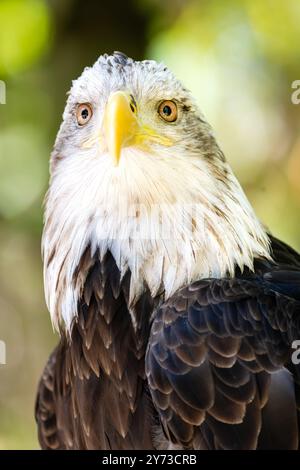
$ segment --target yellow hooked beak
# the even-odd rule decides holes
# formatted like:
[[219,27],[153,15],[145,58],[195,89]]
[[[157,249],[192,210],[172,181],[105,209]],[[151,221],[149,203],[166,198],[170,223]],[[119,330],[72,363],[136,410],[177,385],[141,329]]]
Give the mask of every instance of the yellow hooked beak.
[[104,116],[104,131],[108,150],[114,161],[114,164],[117,166],[119,162],[122,148],[131,144],[137,134],[138,128],[138,123],[136,115],[136,106],[131,97],[123,91],[118,91],[111,94],[107,103]]

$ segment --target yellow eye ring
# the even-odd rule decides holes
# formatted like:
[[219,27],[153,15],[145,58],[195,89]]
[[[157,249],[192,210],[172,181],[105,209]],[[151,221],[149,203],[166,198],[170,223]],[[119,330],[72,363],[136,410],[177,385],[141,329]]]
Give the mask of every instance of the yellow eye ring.
[[158,112],[161,118],[168,122],[172,122],[176,121],[177,117],[177,106],[175,102],[170,100],[166,100],[162,102],[161,102],[158,108]]
[[93,114],[93,110],[91,105],[88,103],[83,103],[78,105],[76,111],[76,115],[77,121],[80,126],[87,124],[91,118]]

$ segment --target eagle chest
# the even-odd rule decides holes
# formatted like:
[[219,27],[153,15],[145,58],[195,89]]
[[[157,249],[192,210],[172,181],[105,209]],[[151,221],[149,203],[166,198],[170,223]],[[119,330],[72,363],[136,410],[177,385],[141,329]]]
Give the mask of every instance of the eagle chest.
[[[145,418],[150,405],[145,380],[145,353],[149,336],[150,324],[149,319],[155,305],[147,291],[136,304],[134,311],[130,313],[127,305],[129,293],[130,273],[126,274],[121,281],[119,269],[111,255],[107,255],[101,263],[95,256],[89,267],[78,308],[78,316],[72,330],[72,336],[68,355],[70,359],[72,393],[77,390],[84,406],[78,405],[78,413],[98,414],[102,424],[96,427],[98,433],[103,433],[102,441],[106,442],[107,447],[114,446],[114,442],[118,441],[118,448],[122,448],[125,441],[128,449],[128,437],[137,424],[146,423],[141,434],[141,449],[145,444],[145,439],[150,446],[151,434],[151,420]],[[100,443],[95,436],[95,447]]]

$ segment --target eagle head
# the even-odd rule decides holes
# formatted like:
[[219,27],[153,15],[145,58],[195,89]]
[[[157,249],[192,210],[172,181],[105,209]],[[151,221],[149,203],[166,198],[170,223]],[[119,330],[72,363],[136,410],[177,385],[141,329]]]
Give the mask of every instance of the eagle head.
[[130,282],[129,309],[147,288],[155,296],[167,298],[179,288],[196,279],[233,275],[236,266],[253,268],[253,259],[258,256],[269,257],[268,238],[217,144],[210,127],[206,122],[189,92],[164,64],[152,60],[134,61],[118,51],[110,56],[102,54],[92,67],[85,68],[81,76],[73,82],[51,158],[51,177],[45,205],[45,222],[42,242],[46,299],[55,327],[63,325],[69,330],[77,313],[77,307],[90,265],[79,263],[88,248],[91,260],[97,252],[101,261],[109,251],[119,268],[121,278],[130,270]]

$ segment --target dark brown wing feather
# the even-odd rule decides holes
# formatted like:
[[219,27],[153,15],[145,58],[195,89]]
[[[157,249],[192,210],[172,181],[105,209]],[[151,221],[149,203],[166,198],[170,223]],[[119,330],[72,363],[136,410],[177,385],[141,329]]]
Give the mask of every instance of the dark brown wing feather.
[[163,424],[165,437],[184,446],[198,448],[295,448],[298,444],[298,428],[296,409],[300,409],[300,368],[289,361],[291,340],[300,334],[299,286],[300,256],[282,242],[272,238],[273,253],[276,264],[258,259],[255,264],[255,274],[245,271],[232,280],[203,280],[181,291],[157,311],[152,327],[147,356],[147,374],[152,400],[149,396],[145,379],[144,358],[149,335],[149,319],[156,302],[147,291],[136,306],[137,329],[133,328],[127,305],[130,281],[130,273],[121,280],[113,258],[109,255],[101,262],[87,249],[78,268],[78,274],[88,267],[88,273],[79,308],[78,321],[73,326],[71,343],[64,337],[49,359],[39,385],[36,408],[39,438],[42,447],[48,449],[122,449],[153,448],[153,425]]
[[210,279],[197,282],[179,292],[157,311],[152,327],[146,358],[146,372],[154,404],[160,415],[165,432],[173,442],[187,447],[223,449],[288,448],[297,448],[299,440],[297,416],[299,405],[298,368],[291,364],[291,342],[300,336],[300,269],[300,257],[287,246],[277,241],[273,243],[276,264],[261,260],[257,262],[256,274],[248,272],[238,274],[236,279]]
[[58,367],[58,362],[63,359],[60,354],[60,349],[58,346],[51,355],[47,363],[39,383],[35,409],[35,415],[38,426],[38,437],[42,448],[55,450],[60,449],[65,449],[65,439],[64,432],[58,428],[58,411],[56,398],[57,394],[56,385],[56,375]]

